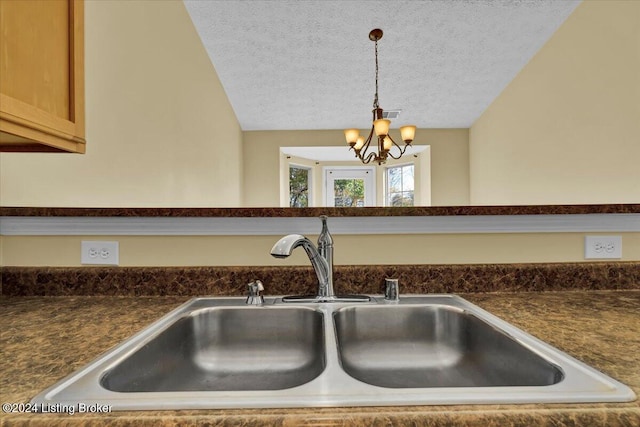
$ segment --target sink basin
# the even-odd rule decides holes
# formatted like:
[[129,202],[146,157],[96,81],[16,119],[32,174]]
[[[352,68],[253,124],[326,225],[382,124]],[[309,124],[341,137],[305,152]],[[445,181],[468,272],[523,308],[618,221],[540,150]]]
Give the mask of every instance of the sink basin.
[[563,379],[563,373],[559,368],[502,332],[469,313],[456,307],[433,306],[399,306],[392,309],[382,306],[363,306],[340,309],[334,315],[340,359],[344,370],[354,378],[372,385],[391,388],[460,387],[529,386],[546,386],[558,383]]
[[633,390],[459,297],[452,295],[407,295],[390,304],[379,296],[371,296],[369,302],[338,301],[310,303],[285,301],[280,297],[266,299],[262,306],[246,306],[244,298],[226,297],[192,299],[87,365],[35,396],[30,402],[40,408],[49,405],[108,405],[114,410],[129,410],[304,407],[463,404],[622,402],[636,399]]
[[309,382],[324,370],[325,364],[322,314],[316,311],[302,308],[274,308],[267,310],[222,307],[197,310],[179,319],[139,349],[106,372],[99,382],[105,389],[117,392],[156,392],[234,390],[273,390],[293,387]]

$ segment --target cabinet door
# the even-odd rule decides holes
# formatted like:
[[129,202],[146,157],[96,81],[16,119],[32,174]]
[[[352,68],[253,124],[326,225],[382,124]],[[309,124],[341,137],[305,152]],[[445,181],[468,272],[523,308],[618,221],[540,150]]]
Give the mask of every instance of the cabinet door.
[[83,0],[0,0],[0,151],[66,151],[83,153],[85,149],[84,128],[84,11]]

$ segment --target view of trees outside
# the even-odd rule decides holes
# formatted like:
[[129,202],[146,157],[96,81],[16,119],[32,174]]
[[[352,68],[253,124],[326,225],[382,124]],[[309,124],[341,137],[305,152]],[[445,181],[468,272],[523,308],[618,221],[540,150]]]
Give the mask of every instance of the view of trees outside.
[[387,189],[386,193],[387,197],[387,206],[401,207],[404,206],[414,206],[414,165],[404,165],[406,166],[391,167],[387,169]]
[[290,203],[290,207],[309,207],[309,169],[290,166],[289,177]]
[[362,207],[365,205],[364,184],[364,179],[334,179],[334,185],[335,207]]

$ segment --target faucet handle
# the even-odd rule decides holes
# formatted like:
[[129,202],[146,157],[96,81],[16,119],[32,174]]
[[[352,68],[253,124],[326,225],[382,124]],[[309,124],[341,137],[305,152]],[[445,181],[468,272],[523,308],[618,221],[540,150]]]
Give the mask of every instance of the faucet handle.
[[264,298],[261,291],[264,291],[264,286],[260,280],[255,280],[247,285],[248,289],[248,295],[246,300],[246,304],[251,305],[260,305],[264,303]]

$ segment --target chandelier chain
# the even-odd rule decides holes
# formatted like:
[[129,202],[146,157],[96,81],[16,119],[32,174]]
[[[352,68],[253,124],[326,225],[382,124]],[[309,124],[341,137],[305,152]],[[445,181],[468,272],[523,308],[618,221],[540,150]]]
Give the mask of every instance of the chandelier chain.
[[378,63],[378,40],[375,40],[375,93],[373,105],[374,110],[379,108],[378,95],[378,74],[379,70]]

